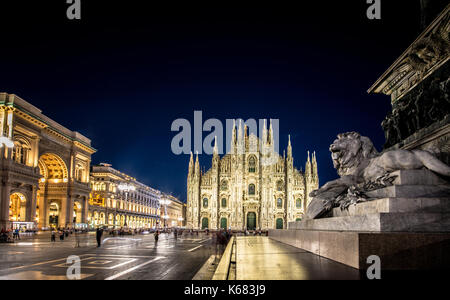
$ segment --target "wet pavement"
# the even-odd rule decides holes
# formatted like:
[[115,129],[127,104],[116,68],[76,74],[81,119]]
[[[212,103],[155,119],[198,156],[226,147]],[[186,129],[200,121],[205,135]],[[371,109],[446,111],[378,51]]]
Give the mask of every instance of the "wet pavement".
[[74,255],[79,257],[81,262],[81,279],[93,280],[138,279],[169,279],[190,280],[210,257],[215,254],[215,244],[210,235],[201,234],[197,235],[184,234],[176,239],[173,234],[160,234],[159,242],[155,243],[153,234],[118,237],[104,236],[102,247],[96,248],[95,233],[82,234],[79,238],[80,247],[76,247],[76,239],[74,235],[62,241],[51,242],[49,232],[30,236],[24,236],[13,244],[0,244],[0,280],[9,279],[67,279],[66,275],[68,268],[74,263],[66,261],[68,257]]
[[347,266],[319,256],[298,248],[278,242],[267,237],[257,236],[249,236],[245,237],[239,236],[236,241],[236,279],[239,280],[360,280],[360,271]]

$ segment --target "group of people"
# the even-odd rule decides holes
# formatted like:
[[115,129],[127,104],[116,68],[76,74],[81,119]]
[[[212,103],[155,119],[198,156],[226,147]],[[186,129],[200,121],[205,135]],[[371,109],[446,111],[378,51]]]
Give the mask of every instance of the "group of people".
[[5,230],[5,228],[2,228],[0,234],[0,242],[7,243],[5,242],[10,242],[14,241],[10,238],[10,232],[13,230]]
[[[8,229],[2,228],[0,234],[0,242],[12,242],[15,240],[20,240],[20,232],[21,232],[20,228],[12,229],[14,228]],[[12,237],[11,239],[11,235],[12,233]]]
[[58,233],[60,241],[64,241],[65,238],[67,238],[74,233],[74,229],[72,228],[58,228],[57,230],[54,228],[52,228],[51,235],[51,240],[52,242],[56,242],[56,236]]

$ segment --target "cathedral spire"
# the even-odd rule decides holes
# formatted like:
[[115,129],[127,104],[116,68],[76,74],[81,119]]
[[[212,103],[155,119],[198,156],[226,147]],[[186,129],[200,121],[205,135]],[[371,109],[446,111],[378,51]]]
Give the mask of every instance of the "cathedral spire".
[[288,135],[288,143],[287,152],[288,158],[292,158],[292,149],[290,135]]
[[316,154],[314,150],[313,154],[312,163],[312,175],[314,179],[314,180],[318,180],[318,170],[316,158]]
[[193,156],[192,150],[190,153],[189,168],[189,173],[191,174],[193,170],[194,165]]
[[236,122],[234,118],[233,120],[232,136],[231,141],[231,148],[230,146],[231,153],[235,153],[236,151]]
[[215,136],[214,145],[213,154],[214,156],[218,155],[218,149],[217,140],[217,136]]
[[198,174],[199,174],[200,170],[199,159],[198,155],[198,151],[196,151],[196,155],[195,168],[195,173]]
[[269,139],[270,139],[269,141],[272,145],[273,143],[273,130],[272,123],[272,119],[270,119],[269,135]]
[[239,120],[238,136],[237,145],[238,150],[238,154],[243,154],[244,152],[244,140],[243,133],[242,122],[243,121]]
[[267,143],[267,130],[266,119],[264,119],[263,125],[262,140],[262,145],[268,144]]
[[311,176],[311,169],[310,154],[308,150],[308,156],[305,168],[305,175],[308,181],[310,180]]

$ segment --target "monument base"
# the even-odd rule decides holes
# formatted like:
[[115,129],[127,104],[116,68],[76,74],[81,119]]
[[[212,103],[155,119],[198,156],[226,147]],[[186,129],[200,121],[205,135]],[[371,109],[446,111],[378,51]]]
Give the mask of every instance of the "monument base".
[[368,200],[351,206],[345,210],[334,208],[330,213],[330,217],[315,219],[308,219],[298,222],[290,222],[287,230],[269,230],[269,237],[276,240],[342,263],[358,269],[364,269],[368,267],[367,258],[372,255],[380,256],[383,270],[428,270],[450,268],[450,186],[447,180],[440,177],[428,170],[403,170],[390,173],[395,177],[393,185],[367,192]]
[[382,232],[373,233],[357,232],[344,232],[313,230],[287,229],[289,230],[269,230],[269,237],[273,239],[310,252],[355,268],[364,270],[371,265],[367,263],[367,258],[372,255],[376,255],[381,258],[381,270],[431,270],[446,269],[450,268],[450,233],[423,233],[401,232],[390,233]]

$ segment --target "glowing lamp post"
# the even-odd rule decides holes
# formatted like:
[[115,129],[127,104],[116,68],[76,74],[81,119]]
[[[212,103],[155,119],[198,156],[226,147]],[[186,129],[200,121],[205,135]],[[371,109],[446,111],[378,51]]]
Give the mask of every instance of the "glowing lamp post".
[[168,205],[172,202],[169,200],[160,200],[160,204],[164,205],[164,216],[162,217],[164,220],[164,229],[166,226],[166,220],[170,218],[169,217],[167,214],[167,205]]
[[[125,192],[125,199],[126,203],[127,201],[128,192],[137,190],[136,189],[135,186],[130,184],[125,183],[121,183],[118,187],[119,190]],[[125,221],[124,226],[127,227],[126,218]]]

